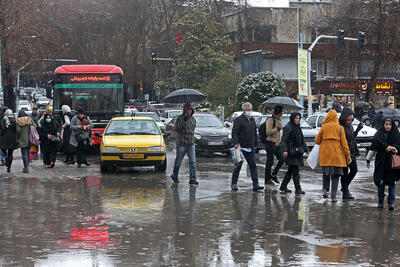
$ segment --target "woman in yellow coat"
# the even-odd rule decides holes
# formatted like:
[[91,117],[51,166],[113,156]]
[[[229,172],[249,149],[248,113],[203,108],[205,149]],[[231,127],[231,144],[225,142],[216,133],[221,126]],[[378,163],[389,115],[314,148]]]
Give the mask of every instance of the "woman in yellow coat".
[[331,190],[331,198],[332,202],[337,202],[336,195],[339,179],[343,174],[342,168],[351,163],[350,151],[347,142],[344,129],[340,126],[337,113],[335,110],[331,110],[324,119],[322,123],[322,126],[316,138],[316,144],[320,145],[319,157],[320,165],[323,170],[323,197],[327,198],[330,185],[330,181],[332,181]]

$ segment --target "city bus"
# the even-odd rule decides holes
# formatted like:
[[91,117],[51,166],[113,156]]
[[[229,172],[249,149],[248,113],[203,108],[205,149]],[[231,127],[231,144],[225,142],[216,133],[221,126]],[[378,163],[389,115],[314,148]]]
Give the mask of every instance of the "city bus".
[[122,116],[124,111],[123,71],[120,67],[113,65],[62,65],[55,70],[54,75],[53,110],[55,118],[62,119],[62,113],[61,106],[68,105],[73,110],[83,109],[93,122],[94,126],[92,130],[92,141],[93,145],[100,145],[101,139],[93,134],[97,132],[103,133],[105,127],[111,118],[117,116]]

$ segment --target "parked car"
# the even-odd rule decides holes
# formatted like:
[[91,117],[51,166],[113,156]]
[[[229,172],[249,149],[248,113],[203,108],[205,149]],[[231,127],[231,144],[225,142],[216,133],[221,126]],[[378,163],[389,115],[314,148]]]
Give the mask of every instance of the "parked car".
[[[233,123],[235,119],[243,113],[242,111],[238,111],[231,114],[231,116],[227,119],[228,120],[224,122],[224,126],[228,128],[229,128],[230,131],[232,131]],[[255,120],[257,123],[257,121],[263,114],[259,112],[254,112],[253,110],[252,115],[252,116]]]
[[28,115],[32,113],[32,108],[30,103],[28,102],[30,101],[24,100],[19,100],[18,103],[17,109],[17,113],[22,110],[24,110]]
[[[315,144],[315,139],[318,133],[318,130],[314,129],[306,120],[302,118],[300,122],[300,127],[301,127],[306,145],[311,149]],[[271,117],[271,115],[262,115],[256,122],[257,128],[257,132],[259,127],[259,126],[264,123],[267,119]],[[290,115],[284,113],[281,117],[282,126],[284,127],[290,120]],[[257,151],[264,149],[265,149],[265,145],[260,138],[259,138],[257,146]],[[283,130],[281,130],[281,135],[283,132]]]
[[151,118],[155,121],[157,125],[161,130],[163,133],[165,130],[166,125],[162,122],[157,114],[158,113],[152,112],[135,112],[131,114],[133,115],[131,116],[138,117],[147,117]]
[[[365,125],[364,126],[356,138],[356,142],[357,142],[359,148],[367,148],[371,146],[372,140],[377,130],[373,128]],[[307,120],[312,127],[318,130],[322,127],[322,122],[325,117],[328,113],[316,113],[307,118]],[[360,122],[359,120],[355,118],[352,124],[355,130],[357,128]],[[339,118],[340,117],[340,113],[338,113]]]
[[[220,152],[225,153],[230,155],[230,150],[233,146],[232,138],[231,133],[214,114],[204,113],[196,113],[192,116],[196,119],[195,138],[196,152]],[[171,122],[166,125],[166,131],[172,140],[176,140],[176,134],[175,125],[177,118],[176,116]]]
[[111,168],[118,166],[155,166],[157,171],[165,171],[167,166],[166,148],[163,136],[153,119],[141,117],[117,117],[111,119],[106,127],[104,134],[97,132],[94,134],[98,137],[102,137],[100,148],[100,168],[101,172],[107,172]]
[[[386,109],[379,110],[376,112],[382,111],[383,113],[383,117],[392,117],[396,126],[399,127],[400,125],[400,110],[398,109],[388,109],[390,108]],[[365,125],[370,126],[372,126],[372,120],[368,115],[364,115],[361,120]]]
[[183,111],[181,110],[177,110],[173,109],[175,110],[164,110],[164,111],[161,116],[161,121],[166,125],[173,119],[177,116],[182,114]]
[[36,102],[37,107],[40,108],[46,108],[46,107],[50,101],[51,100],[46,97],[39,97],[39,98]]

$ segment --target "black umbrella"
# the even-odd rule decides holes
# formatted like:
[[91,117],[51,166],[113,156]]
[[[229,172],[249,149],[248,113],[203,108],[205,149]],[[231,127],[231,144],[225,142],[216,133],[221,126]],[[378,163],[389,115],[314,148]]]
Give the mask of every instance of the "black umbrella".
[[275,96],[262,103],[264,105],[267,107],[272,108],[279,105],[286,109],[290,109],[295,110],[304,109],[304,107],[300,105],[300,103],[296,100],[292,98],[283,96]]
[[166,96],[163,101],[166,103],[188,103],[201,101],[207,98],[204,94],[196,90],[192,89],[181,89],[173,92]]

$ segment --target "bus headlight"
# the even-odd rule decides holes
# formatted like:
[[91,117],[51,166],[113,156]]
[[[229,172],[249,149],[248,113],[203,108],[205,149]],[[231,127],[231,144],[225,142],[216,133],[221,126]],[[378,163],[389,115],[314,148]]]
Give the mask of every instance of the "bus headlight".
[[159,151],[163,151],[163,147],[161,146],[152,146],[154,147],[150,147],[149,146],[148,151],[154,152]]
[[118,147],[108,146],[104,146],[103,148],[103,152],[117,152],[119,151]]

